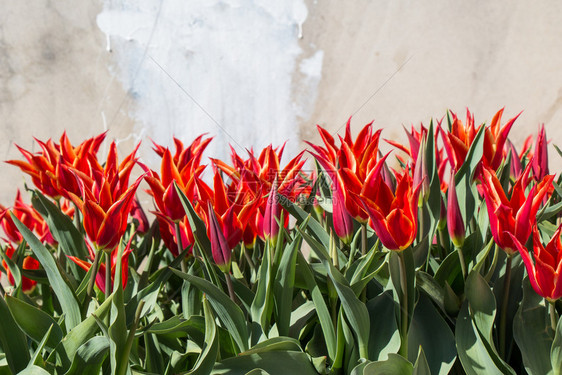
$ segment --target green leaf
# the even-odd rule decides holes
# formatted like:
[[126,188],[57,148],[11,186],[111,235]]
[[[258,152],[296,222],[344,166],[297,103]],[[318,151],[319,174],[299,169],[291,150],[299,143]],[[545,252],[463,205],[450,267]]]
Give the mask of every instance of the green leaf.
[[50,337],[52,330],[50,329],[54,326],[52,326],[46,331],[45,335],[39,343],[35,351],[33,356],[31,358],[28,367],[35,365],[45,367],[45,364],[41,355],[46,344]]
[[217,358],[219,347],[219,343],[216,324],[215,323],[215,319],[206,297],[203,302],[205,321],[205,345],[192,370],[187,373],[189,375],[210,375]]
[[368,348],[370,325],[369,315],[365,304],[359,300],[346,278],[334,267],[329,258],[324,255],[325,251],[320,243],[303,231],[299,232],[311,247],[312,251],[319,257],[335,287],[338,295],[341,300],[345,314],[357,338],[361,358],[368,358]]
[[362,291],[373,278],[382,268],[384,266],[387,253],[379,251],[379,242],[377,239],[375,246],[364,255],[362,256],[353,263],[351,268],[346,271],[346,278],[348,278],[348,272],[353,271],[349,282],[356,295],[359,295]]
[[487,374],[492,373],[515,374],[512,368],[507,365],[498,355],[493,345],[492,334],[496,308],[494,295],[487,283],[478,272],[471,272],[466,281],[466,295],[467,299],[463,305],[457,319],[455,334],[456,345],[459,358],[467,374]]
[[40,367],[35,365],[33,365],[29,367],[18,373],[18,375],[51,375],[47,371]]
[[65,315],[65,323],[67,331],[71,330],[81,322],[81,315],[79,305],[71,288],[67,285],[60,272],[56,263],[51,254],[27,227],[15,216],[11,213],[12,220],[25,240],[30,246],[35,255],[45,270],[51,286],[60,303],[62,309]]
[[126,321],[131,322],[134,318],[136,311],[138,305],[143,301],[145,302],[140,316],[144,316],[154,309],[158,301],[158,295],[163,284],[167,282],[169,278],[173,275],[171,269],[179,266],[190,250],[188,247],[183,252],[178,255],[167,267],[160,270],[155,274],[155,280],[132,297],[127,303],[125,308],[126,314]]
[[216,287],[217,286],[220,290],[221,286],[218,276],[215,271],[214,264],[209,260],[212,253],[210,241],[208,237],[205,223],[197,214],[191,203],[183,191],[179,188],[175,182],[174,183],[175,187],[186,213],[192,233],[199,248],[208,274],[208,277]]
[[300,344],[298,340],[287,337],[275,337],[263,341],[255,345],[250,349],[240,354],[240,356],[275,351],[302,351]]
[[80,346],[76,352],[70,368],[64,375],[99,375],[101,367],[109,351],[109,342],[107,338],[102,336],[97,336],[90,339]]
[[248,333],[246,325],[246,320],[242,311],[227,295],[207,280],[172,269],[172,272],[181,278],[197,286],[203,293],[207,294],[210,303],[218,317],[226,329],[230,332],[240,351],[244,351],[248,349]]
[[20,287],[21,283],[21,274],[20,269],[16,263],[9,257],[7,255],[3,250],[0,250],[0,255],[2,259],[6,264],[14,279],[15,288],[16,288]]
[[293,239],[290,245],[284,249],[274,282],[273,289],[273,296],[275,300],[275,308],[278,334],[282,336],[288,336],[291,319],[291,315],[293,295],[295,280],[297,253],[300,249],[301,243],[301,236],[297,234],[297,238]]
[[0,318],[2,323],[0,325],[0,343],[11,371],[14,374],[26,368],[30,358],[26,337],[22,331],[18,326],[3,297],[0,297]]
[[103,320],[108,313],[109,313],[113,299],[113,295],[107,299],[96,309],[94,313],[89,316],[77,326],[72,329],[63,339],[59,345],[63,346],[69,358],[73,358],[77,350],[90,339],[99,331],[99,327],[96,322],[96,317]]
[[409,361],[416,361],[416,356],[419,348],[425,348],[423,354],[423,359],[429,367],[431,374],[448,374],[454,364],[457,354],[455,348],[455,339],[453,334],[447,323],[434,307],[429,298],[422,294],[419,299],[416,305],[408,335],[409,351]]
[[160,374],[164,373],[165,369],[162,350],[160,344],[156,335],[148,334],[144,334],[145,350],[145,358],[144,369],[149,372],[156,374]]
[[541,303],[543,298],[536,293],[532,287],[527,277],[526,277],[522,284],[523,290],[523,298],[515,316],[513,324],[513,335],[521,353],[526,371],[530,374],[547,374],[552,373],[553,369],[550,364],[551,358],[551,348],[553,344],[554,335],[550,326],[550,321],[546,307]]
[[[424,352],[422,346],[420,346],[416,362],[415,362],[413,371],[413,375],[432,375],[432,373],[428,363]],[[449,372],[442,372],[443,374],[447,374]]]
[[385,290],[376,297],[368,301],[366,305],[370,318],[369,353],[369,358],[379,360],[386,360],[389,353],[396,353],[400,347],[400,336],[396,322],[395,309],[396,304],[393,297],[393,292],[390,290]]
[[[112,373],[118,375],[126,375],[129,369],[129,354],[130,348],[127,344],[128,333],[127,328],[123,296],[123,292],[121,280],[121,272],[116,272],[113,289],[113,298],[111,306],[109,331],[110,345],[110,357]],[[115,266],[116,270],[121,270],[121,262],[123,250],[123,246],[119,246],[117,258],[117,262]]]
[[248,355],[244,355],[227,359],[216,364],[212,373],[214,375],[226,374],[231,375],[244,375],[253,370],[258,368],[272,375],[296,374],[301,375],[318,375],[308,355],[302,352],[288,351],[271,351],[267,352],[255,353]]
[[83,259],[89,258],[89,253],[83,236],[75,226],[71,219],[66,215],[52,202],[37,190],[33,192],[32,203],[33,207],[39,212],[46,222],[54,239],[59,243],[65,254]]
[[258,271],[259,277],[257,284],[256,293],[250,309],[251,317],[254,324],[256,323],[260,326],[256,328],[267,337],[270,327],[271,316],[274,302],[273,299],[272,287],[273,282],[272,269],[270,258],[270,254],[271,248],[269,242],[266,245],[262,261]]
[[[408,328],[412,319],[415,303],[415,274],[416,274],[412,250],[413,248],[409,247],[400,253],[393,251],[391,251],[389,265],[392,284],[396,293],[396,297],[400,304],[400,309],[407,308],[408,314]],[[400,262],[402,262],[401,257],[403,259],[406,276],[406,290],[404,290],[401,280],[401,269]],[[407,296],[406,307],[403,306],[404,294]]]
[[39,309],[20,300],[10,296],[6,296],[6,302],[15,320],[22,330],[30,337],[37,342],[40,342],[45,336],[47,331],[51,330],[50,340],[46,343],[48,348],[54,348],[59,344],[63,337],[63,331],[57,323],[50,315]]
[[254,369],[244,374],[247,375],[270,375],[269,373],[262,369]]
[[336,355],[336,335],[331,316],[321,291],[317,284],[310,266],[305,259],[301,252],[297,252],[299,274],[304,278],[307,288],[310,292],[312,300],[316,309],[316,312],[321,325],[329,356],[331,360],[334,360]]
[[408,361],[398,354],[390,353],[388,359],[384,361],[371,362],[364,367],[362,374],[365,375],[408,375],[413,373],[413,365]]
[[469,223],[475,214],[476,204],[476,198],[478,194],[473,183],[474,175],[477,169],[478,164],[482,158],[484,150],[484,135],[485,126],[482,126],[474,138],[466,156],[464,162],[455,175],[455,182],[457,189],[457,194],[464,223]]
[[287,210],[296,220],[298,225],[305,227],[302,223],[306,223],[306,228],[315,239],[324,245],[324,248],[329,248],[330,237],[322,225],[308,213],[302,209],[288,198],[281,196],[282,197],[279,201],[283,208]]
[[559,318],[555,335],[552,345],[550,355],[551,364],[554,371],[554,375],[558,375],[562,374],[562,366],[559,365],[562,363],[562,319]]

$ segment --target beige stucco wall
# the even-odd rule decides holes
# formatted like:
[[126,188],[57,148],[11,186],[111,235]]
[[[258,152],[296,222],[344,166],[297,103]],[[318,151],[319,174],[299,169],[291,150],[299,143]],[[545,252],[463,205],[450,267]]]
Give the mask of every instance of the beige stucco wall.
[[[371,1],[303,0],[308,12],[298,44],[302,50],[291,78],[291,101],[310,101],[307,111],[300,111],[296,119],[301,139],[316,140],[314,124],[321,124],[335,132],[352,114],[355,129],[374,119],[376,127],[384,127],[384,137],[403,140],[402,127],[443,116],[448,107],[464,115],[466,106],[475,113],[477,122],[489,121],[498,108],[506,106],[506,118],[524,110],[512,132],[512,138],[518,145],[543,122],[553,143],[560,144],[562,116],[562,25],[559,21],[562,10],[562,3],[555,1],[535,3],[524,1],[467,2],[453,1]],[[83,2],[38,0],[31,2],[3,1],[0,17],[0,142],[3,160],[19,158],[15,144],[34,150],[33,138],[58,138],[66,129],[74,143],[109,128],[109,138],[117,138],[124,153],[131,150],[134,140],[127,136],[141,127],[154,125],[141,123],[135,114],[142,99],[130,94],[130,87],[125,88],[116,71],[119,59],[126,51],[108,51],[106,36],[95,21],[104,8],[102,0]],[[301,82],[305,81],[297,63],[319,51],[323,53],[320,79],[312,89],[308,87],[304,97]],[[2,165],[0,184],[0,203],[11,204],[17,186],[22,186],[23,178],[14,166]],[[561,166],[560,159],[552,149],[550,154],[553,165]],[[161,33],[166,22],[164,18],[158,21]],[[238,108],[228,110],[249,111],[253,108]],[[235,135],[237,128],[226,128]],[[275,90],[277,82],[267,89]]]

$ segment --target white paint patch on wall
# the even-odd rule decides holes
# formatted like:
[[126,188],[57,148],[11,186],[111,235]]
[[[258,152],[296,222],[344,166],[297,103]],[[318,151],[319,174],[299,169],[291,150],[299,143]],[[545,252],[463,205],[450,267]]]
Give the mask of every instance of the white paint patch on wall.
[[[134,101],[134,113],[130,114],[139,124],[138,136],[146,143],[148,137],[161,144],[171,144],[173,135],[188,143],[201,133],[207,132],[216,137],[209,148],[209,155],[228,159],[229,143],[239,151],[252,147],[258,150],[269,144],[279,145],[288,140],[287,153],[294,155],[299,148],[299,118],[304,118],[312,112],[321,73],[323,55],[321,51],[296,65],[303,52],[299,45],[299,37],[308,12],[303,0],[280,1],[260,0],[140,0],[106,1],[103,12],[97,16],[97,24],[108,37],[108,47],[115,55],[115,66],[112,70]],[[295,72],[303,79],[293,80]]]

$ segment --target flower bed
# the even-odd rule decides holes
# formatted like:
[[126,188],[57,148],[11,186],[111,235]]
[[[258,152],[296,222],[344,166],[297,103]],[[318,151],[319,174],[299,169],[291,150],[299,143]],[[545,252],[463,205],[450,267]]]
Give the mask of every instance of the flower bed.
[[[287,162],[282,162],[283,146],[240,154],[232,149],[230,161],[202,158],[211,138],[200,136],[187,146],[175,138],[175,149],[153,144],[162,164],[157,172],[138,161],[136,148],[121,160],[113,142],[106,157],[97,155],[105,133],[73,146],[65,134],[57,141],[38,141],[41,150],[36,154],[20,148],[23,159],[7,161],[30,176],[33,188],[18,194],[12,207],[0,209],[2,271],[6,277],[0,300],[0,369],[3,373],[64,374],[100,373],[209,374],[487,374],[500,373],[559,374],[562,367],[562,325],[559,321],[562,292],[561,191],[558,177],[549,173],[546,135],[543,126],[518,152],[507,137],[517,118],[502,123],[501,109],[488,124],[476,125],[469,111],[464,122],[450,111],[444,120],[409,130],[407,146],[388,140],[393,150],[384,156],[380,153],[381,132],[368,124],[353,138],[348,123],[344,135],[337,138],[319,126],[320,144],[308,143],[309,148]],[[141,207],[135,195],[145,188],[154,203],[152,207]],[[144,210],[154,213],[150,223]],[[306,161],[316,168],[307,171]]]

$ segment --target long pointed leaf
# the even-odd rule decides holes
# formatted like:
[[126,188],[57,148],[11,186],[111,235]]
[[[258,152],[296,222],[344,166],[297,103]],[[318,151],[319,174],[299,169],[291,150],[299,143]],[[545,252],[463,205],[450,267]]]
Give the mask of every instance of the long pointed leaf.
[[15,321],[3,297],[0,297],[0,318],[2,323],[0,325],[0,345],[6,357],[10,369],[14,374],[26,368],[30,358],[26,337]]
[[238,346],[240,351],[244,351],[248,349],[248,333],[246,325],[246,320],[242,311],[239,306],[213,284],[206,280],[192,275],[189,275],[175,269],[171,271],[181,278],[197,286],[202,292],[206,294],[213,308],[219,319],[232,336]]
[[79,305],[73,292],[70,287],[66,283],[60,273],[57,265],[51,254],[36,237],[15,215],[11,214],[14,223],[25,240],[30,246],[35,255],[45,270],[51,286],[60,303],[62,309],[66,316],[65,323],[67,331],[71,330],[81,322],[81,315]]

